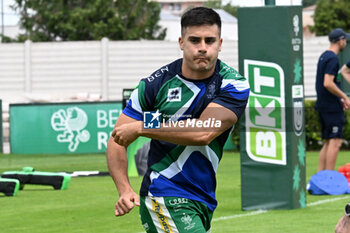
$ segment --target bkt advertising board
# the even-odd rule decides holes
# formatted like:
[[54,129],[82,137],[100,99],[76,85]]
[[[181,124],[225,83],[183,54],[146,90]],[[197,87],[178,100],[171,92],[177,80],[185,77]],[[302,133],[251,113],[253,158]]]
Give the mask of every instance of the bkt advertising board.
[[38,154],[42,153],[53,154],[76,153],[101,153],[106,151],[107,143],[113,129],[115,123],[122,111],[122,102],[100,102],[92,103],[88,103],[41,104],[14,104],[10,105],[10,141],[11,153],[20,154]]
[[265,162],[275,164],[286,165],[286,137],[285,114],[284,75],[283,69],[276,63],[248,60],[244,60],[244,73],[249,75],[251,92],[250,94],[248,107],[246,113],[246,129],[247,151],[249,157],[256,161]]
[[249,81],[251,91],[247,107],[244,115],[240,120],[241,179],[242,191],[242,210],[265,209],[283,209],[302,208],[306,206],[305,161],[304,105],[303,76],[302,26],[301,7],[297,6],[267,6],[269,7],[238,8],[239,54],[239,70]]

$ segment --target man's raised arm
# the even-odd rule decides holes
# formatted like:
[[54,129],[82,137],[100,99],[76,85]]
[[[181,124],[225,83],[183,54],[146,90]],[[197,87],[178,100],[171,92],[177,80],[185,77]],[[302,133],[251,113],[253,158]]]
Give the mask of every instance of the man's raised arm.
[[[121,145],[129,145],[133,140],[139,136],[144,136],[153,139],[155,139],[181,145],[207,145],[214,139],[235,124],[238,118],[232,111],[216,103],[210,103],[202,113],[198,119],[189,119],[177,122],[177,124],[170,124],[165,127],[163,123],[160,129],[144,129],[142,123],[143,122],[134,122],[115,127],[112,134],[116,142]],[[204,123],[209,121],[209,127],[206,127]]]

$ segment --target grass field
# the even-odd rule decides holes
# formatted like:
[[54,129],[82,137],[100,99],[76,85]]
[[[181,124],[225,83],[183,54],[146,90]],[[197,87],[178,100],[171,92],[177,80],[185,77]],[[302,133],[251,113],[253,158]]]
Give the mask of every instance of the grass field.
[[[104,177],[78,177],[72,178],[69,188],[65,190],[56,190],[48,186],[28,185],[14,197],[7,197],[0,193],[0,232],[9,233],[76,233],[80,232],[105,233],[133,233],[144,232],[140,223],[137,208],[126,216],[115,218],[114,213],[114,205],[117,198],[117,193],[110,176]],[[345,204],[350,201],[350,196],[345,195],[337,196],[317,196],[307,195],[307,207],[303,209],[260,211],[241,211],[239,153],[226,152],[219,167],[217,176],[218,180],[217,197],[219,204],[215,212],[212,223],[212,233],[219,233],[235,232],[240,233],[248,232],[265,233],[317,233],[334,232],[335,225],[343,213]],[[38,171],[47,171],[51,172],[92,170],[107,171],[104,154],[90,155],[0,155],[0,174],[5,171],[18,170],[25,166],[32,166]],[[318,152],[308,152],[306,157],[307,181],[317,170]],[[341,151],[337,163],[337,168],[350,160],[348,151]],[[130,178],[134,190],[140,189],[141,177]]]

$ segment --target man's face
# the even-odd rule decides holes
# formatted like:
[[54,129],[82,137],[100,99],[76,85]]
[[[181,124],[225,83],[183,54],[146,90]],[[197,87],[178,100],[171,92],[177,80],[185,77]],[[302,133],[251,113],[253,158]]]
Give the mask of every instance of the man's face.
[[347,40],[345,39],[341,39],[339,42],[340,51],[343,51],[345,48],[347,44]]
[[200,26],[191,26],[186,28],[181,38],[179,38],[179,44],[182,51],[183,49],[183,59],[182,72],[184,76],[188,78],[199,79],[208,78],[212,74],[215,69],[216,62],[218,57],[218,54],[221,50],[222,40],[219,36],[219,30],[217,25],[204,25]]

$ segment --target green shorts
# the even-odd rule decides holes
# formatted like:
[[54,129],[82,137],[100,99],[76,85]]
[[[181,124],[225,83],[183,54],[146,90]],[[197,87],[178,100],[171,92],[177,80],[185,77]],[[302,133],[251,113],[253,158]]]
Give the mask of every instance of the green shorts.
[[210,232],[210,224],[213,214],[213,212],[203,203],[184,198],[172,197],[151,197],[147,196],[145,197],[141,197],[140,210],[140,215],[142,224],[147,233],[158,233],[162,232],[177,233],[206,233]]

